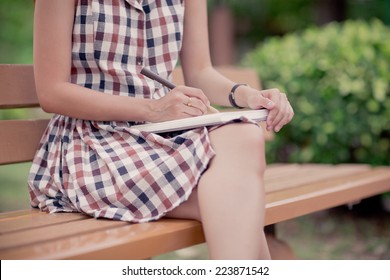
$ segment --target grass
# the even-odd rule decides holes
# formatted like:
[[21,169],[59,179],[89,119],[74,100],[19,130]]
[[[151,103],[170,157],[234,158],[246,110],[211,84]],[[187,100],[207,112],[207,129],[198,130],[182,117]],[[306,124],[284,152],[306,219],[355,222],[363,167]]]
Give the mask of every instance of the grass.
[[[344,206],[316,213],[277,224],[277,234],[279,238],[287,242],[293,249],[299,259],[310,260],[314,259],[325,260],[351,259],[356,260],[362,259],[366,260],[375,259],[390,259],[390,216],[381,205],[380,197],[375,197],[361,203],[350,210]],[[29,208],[29,200],[26,181],[31,162],[8,166],[0,166],[0,212]],[[159,256],[154,259],[208,259],[206,244],[203,244]]]
[[28,173],[31,163],[23,163],[19,164],[0,166],[0,212],[16,210],[30,208],[29,199],[27,185],[27,177]]
[[350,210],[346,207],[340,207],[305,216],[292,220],[281,223],[278,227],[278,234],[280,238],[287,241],[292,247],[300,259],[318,259],[353,260],[390,259],[390,223],[389,214],[382,209],[368,214],[364,207]]

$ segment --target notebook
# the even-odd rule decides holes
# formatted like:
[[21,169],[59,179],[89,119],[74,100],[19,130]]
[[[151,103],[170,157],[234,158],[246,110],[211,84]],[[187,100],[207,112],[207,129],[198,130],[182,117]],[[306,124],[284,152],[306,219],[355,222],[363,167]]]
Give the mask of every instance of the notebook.
[[143,131],[157,133],[161,133],[182,130],[197,128],[197,127],[212,126],[225,123],[243,118],[247,118],[256,122],[265,121],[267,117],[268,110],[264,109],[258,110],[244,110],[227,112],[223,112],[181,119],[176,120],[153,123],[149,123],[131,126],[131,128],[136,129]]

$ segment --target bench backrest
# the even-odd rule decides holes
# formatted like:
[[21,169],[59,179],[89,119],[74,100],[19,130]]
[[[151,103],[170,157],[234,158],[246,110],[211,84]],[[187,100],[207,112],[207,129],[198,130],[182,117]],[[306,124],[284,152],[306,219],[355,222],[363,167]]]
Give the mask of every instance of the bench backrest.
[[[24,162],[32,160],[41,137],[49,119],[44,115],[39,118],[32,119],[0,120],[0,165],[4,164]],[[33,69],[32,65],[6,65],[0,65],[0,109],[30,108],[39,106],[35,88]],[[229,78],[241,83],[246,83],[255,88],[260,89],[260,84],[258,76],[254,70],[245,68],[229,67],[217,68],[222,73]],[[184,84],[184,79],[180,68],[176,68],[174,74],[174,82],[177,84]]]

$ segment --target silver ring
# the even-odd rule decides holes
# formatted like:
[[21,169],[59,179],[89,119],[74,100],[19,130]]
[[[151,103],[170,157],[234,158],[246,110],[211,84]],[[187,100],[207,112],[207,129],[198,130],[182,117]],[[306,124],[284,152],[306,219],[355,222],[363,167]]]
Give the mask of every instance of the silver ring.
[[192,107],[192,100],[190,97],[189,100],[185,105],[189,107]]

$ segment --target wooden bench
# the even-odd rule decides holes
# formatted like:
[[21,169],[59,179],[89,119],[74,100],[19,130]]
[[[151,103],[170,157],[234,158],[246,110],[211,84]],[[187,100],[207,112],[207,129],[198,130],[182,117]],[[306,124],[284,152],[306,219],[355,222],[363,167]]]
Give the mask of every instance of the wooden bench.
[[[11,212],[0,213],[0,259],[144,259],[204,242],[201,222],[187,220],[163,219],[159,221],[141,224],[132,224],[124,222],[99,219],[95,219],[79,213],[66,213],[48,214],[35,209],[29,209]],[[307,214],[360,200],[372,196],[390,191],[390,167],[380,167],[374,168],[364,165],[339,165],[335,166],[318,164],[274,164],[267,168],[265,179],[266,185],[266,224],[270,225]],[[40,138],[48,120],[0,120],[0,164],[10,164],[32,160]],[[32,65],[0,65],[0,109],[9,108],[39,107],[35,91]],[[234,80],[247,83],[255,87],[260,87],[259,81],[255,72],[247,69],[225,68],[219,70]],[[183,82],[179,72],[175,77],[177,85]]]

